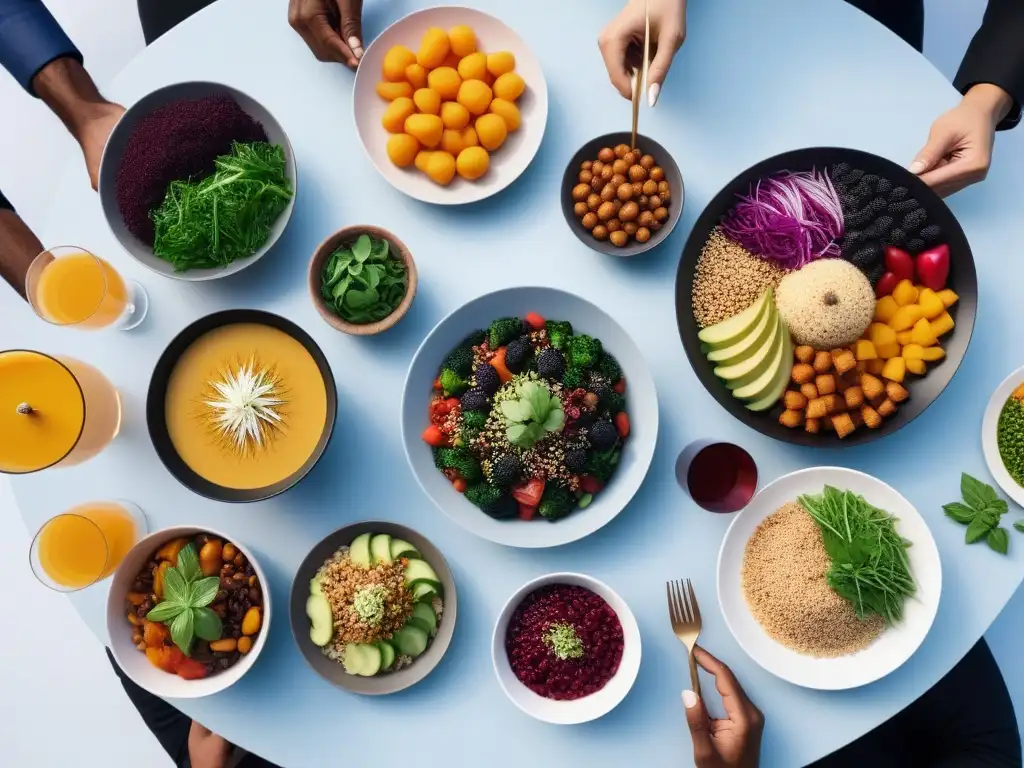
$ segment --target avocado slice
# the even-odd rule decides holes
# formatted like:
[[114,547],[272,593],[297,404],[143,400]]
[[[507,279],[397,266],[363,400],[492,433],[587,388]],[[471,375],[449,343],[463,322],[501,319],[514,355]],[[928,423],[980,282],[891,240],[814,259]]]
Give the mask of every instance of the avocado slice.
[[782,337],[784,332],[781,326],[781,317],[777,315],[773,329],[763,344],[749,357],[734,365],[716,367],[714,371],[715,375],[724,380],[729,389],[736,389],[745,386],[758,379],[776,356],[782,345]]
[[779,378],[779,369],[788,367],[791,371],[793,357],[792,344],[788,330],[780,319],[779,323],[780,333],[780,341],[777,345],[775,353],[758,378],[746,385],[733,390],[734,397],[750,401],[757,401],[769,394]]
[[698,334],[698,339],[712,348],[716,349],[732,345],[744,337],[755,323],[768,304],[773,304],[773,290],[769,287],[761,297],[743,311],[721,322],[703,329]]
[[770,383],[763,396],[748,403],[746,407],[753,411],[761,411],[769,409],[783,396],[790,379],[792,366],[788,361],[792,361],[793,349],[793,344],[787,328],[783,344],[783,350],[781,362],[776,371],[776,378]]
[[710,350],[707,355],[707,360],[721,366],[729,366],[737,364],[750,357],[764,344],[771,333],[778,313],[773,303],[769,303],[749,332],[738,341],[730,346]]

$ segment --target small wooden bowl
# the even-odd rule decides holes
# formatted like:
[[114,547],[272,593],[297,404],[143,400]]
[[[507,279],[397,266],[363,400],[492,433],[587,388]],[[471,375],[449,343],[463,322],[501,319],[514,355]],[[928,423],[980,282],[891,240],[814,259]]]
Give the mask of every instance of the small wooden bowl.
[[[308,273],[308,287],[314,305],[323,319],[335,329],[351,335],[367,336],[377,334],[389,329],[405,316],[413,301],[417,287],[417,270],[410,251],[401,240],[385,229],[370,225],[353,225],[339,230],[327,237],[316,249],[310,261]],[[321,280],[324,263],[333,252],[344,244],[352,242],[362,234],[388,241],[393,256],[398,256],[407,268],[407,289],[403,300],[390,315],[374,323],[360,324],[349,323],[339,316],[321,295]]]

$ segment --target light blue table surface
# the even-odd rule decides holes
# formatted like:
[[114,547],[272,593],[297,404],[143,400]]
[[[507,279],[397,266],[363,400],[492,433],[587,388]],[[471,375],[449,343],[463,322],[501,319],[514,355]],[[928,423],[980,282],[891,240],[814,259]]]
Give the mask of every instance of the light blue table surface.
[[[679,695],[689,682],[684,652],[668,627],[663,581],[690,576],[705,609],[702,643],[728,663],[767,716],[763,765],[796,767],[834,750],[887,719],[944,675],[982,635],[1024,577],[1024,541],[1014,537],[1009,557],[963,544],[964,529],[945,519],[939,506],[957,497],[961,470],[986,479],[978,432],[988,394],[1021,360],[1009,343],[1019,308],[1021,182],[1008,167],[951,201],[977,256],[981,297],[974,342],[953,384],[921,418],[880,444],[836,452],[799,449],[774,442],[733,421],[702,388],[688,365],[676,332],[673,287],[678,255],[701,207],[735,174],[766,156],[806,145],[849,145],[907,163],[922,143],[932,118],[958,100],[956,92],[929,63],[873,21],[835,0],[720,0],[691,3],[688,36],[656,109],[643,112],[641,129],[666,146],[683,169],[688,196],[681,224],[659,250],[632,261],[596,255],[578,242],[563,222],[558,199],[562,167],[579,145],[596,135],[629,127],[630,107],[608,85],[595,42],[600,29],[621,5],[618,1],[472,2],[502,18],[523,36],[545,68],[551,104],[546,140],[528,172],[504,194],[478,205],[450,209],[419,204],[395,191],[374,171],[355,138],[351,107],[352,74],[340,66],[317,63],[286,22],[284,2],[221,0],[152,45],[105,91],[126,104],[165,83],[189,79],[224,81],[251,94],[277,115],[295,145],[300,181],[294,219],[273,253],[244,273],[201,285],[159,278],[133,262],[117,246],[77,166],[54,184],[52,218],[39,234],[47,244],[74,242],[105,256],[150,291],[150,317],[135,332],[89,334],[47,326],[20,302],[0,305],[0,348],[16,346],[78,356],[104,370],[125,396],[124,432],[101,456],[82,466],[14,479],[13,488],[29,530],[72,504],[92,498],[127,497],[143,506],[153,527],[199,522],[232,533],[254,549],[268,575],[275,608],[268,644],[254,669],[234,688],[206,700],[183,702],[182,709],[225,737],[285,766],[379,766],[400,758],[422,766],[690,765],[691,756]],[[401,443],[398,415],[405,371],[418,342],[443,315],[487,289],[529,283],[569,288],[605,307],[632,335],[648,359],[660,393],[661,435],[646,484],[616,521],[582,542],[546,552],[508,549],[471,537],[431,505],[409,473]],[[729,517],[704,513],[676,486],[672,465],[684,445],[707,436],[739,442],[754,454],[764,483],[796,468],[833,462],[867,471],[896,486],[928,519],[942,556],[945,588],[935,626],[917,654],[897,672],[864,689],[831,694],[801,689],[771,677],[741,653],[715,608],[715,556]],[[202,499],[179,485],[160,465],[145,429],[144,400],[152,367],[171,336],[209,311],[252,306],[283,314],[306,328],[326,351],[337,379],[340,404],[335,439],[315,471],[294,490],[267,502],[236,507]],[[450,652],[430,678],[402,695],[365,699],[333,688],[308,669],[294,646],[286,619],[290,577],[308,549],[326,533],[347,522],[377,516],[414,526],[445,552],[460,588],[460,617]],[[632,607],[644,638],[644,658],[634,690],[613,713],[589,725],[557,728],[521,714],[501,693],[490,665],[490,633],[502,602],[527,579],[554,570],[582,570],[610,583]],[[363,340],[336,333],[319,318],[307,297],[306,265],[314,246],[333,228],[369,222],[393,229],[412,249],[420,271],[420,289],[409,316],[387,335]],[[106,588],[103,584],[71,597],[86,622],[103,639]],[[422,3],[397,0],[367,7],[368,37]]]

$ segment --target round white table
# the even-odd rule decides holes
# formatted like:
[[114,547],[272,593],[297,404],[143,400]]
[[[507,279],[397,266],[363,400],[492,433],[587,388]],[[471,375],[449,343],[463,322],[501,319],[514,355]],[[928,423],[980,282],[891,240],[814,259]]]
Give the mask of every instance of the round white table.
[[[1009,557],[963,543],[964,528],[945,519],[940,504],[956,499],[961,470],[987,480],[977,433],[988,394],[1021,360],[1005,353],[1022,273],[1011,174],[1001,171],[951,202],[975,250],[982,295],[974,343],[950,389],[920,419],[880,444],[836,452],[803,450],[772,442],[731,419],[701,387],[688,365],[676,332],[673,285],[678,256],[700,208],[736,173],[766,156],[800,146],[848,144],[907,163],[922,142],[932,119],[958,99],[952,87],[925,60],[887,31],[841,2],[814,0],[719,0],[691,5],[688,36],[656,109],[644,111],[640,129],[665,145],[682,167],[689,194],[681,225],[658,251],[626,262],[588,251],[564,225],[557,200],[563,166],[578,146],[595,135],[628,127],[631,108],[608,85],[595,42],[600,29],[621,3],[572,0],[548,3],[479,0],[472,4],[501,17],[523,36],[544,65],[551,97],[550,121],[541,151],[525,175],[506,192],[480,205],[451,209],[422,205],[395,192],[376,174],[356,140],[351,109],[352,74],[340,66],[317,63],[286,22],[284,3],[221,0],[153,44],[105,92],[126,105],[169,81],[197,79],[227,82],[257,97],[284,124],[296,151],[300,182],[295,217],[271,255],[233,278],[198,285],[159,278],[130,260],[107,231],[96,195],[84,184],[78,157],[53,190],[53,214],[39,235],[48,244],[74,242],[101,254],[147,287],[152,305],[146,323],[134,332],[87,334],[48,326],[17,301],[0,306],[3,345],[76,355],[100,367],[124,393],[124,432],[101,456],[80,467],[15,478],[13,488],[28,529],[78,501],[109,497],[131,498],[145,509],[152,527],[201,522],[230,533],[253,548],[267,572],[276,609],[264,655],[243,681],[219,696],[181,703],[184,710],[227,738],[284,766],[381,765],[387,754],[423,766],[685,765],[691,760],[679,692],[689,684],[684,651],[670,631],[662,582],[690,576],[705,609],[704,645],[728,663],[767,716],[763,766],[795,766],[829,753],[892,716],[944,675],[982,635],[1024,577],[1024,541],[1013,531]],[[649,362],[662,399],[660,443],[645,485],[614,523],[580,543],[548,551],[511,550],[476,539],[451,523],[419,490],[403,457],[398,415],[405,370],[419,341],[442,315],[489,288],[533,283],[569,288],[602,305],[633,335]],[[864,689],[829,694],[797,688],[768,675],[740,652],[715,608],[715,556],[729,517],[700,511],[676,485],[672,470],[677,455],[691,440],[725,438],[747,447],[758,462],[762,483],[800,467],[834,462],[869,472],[896,486],[928,519],[943,558],[945,589],[936,623],[920,651],[897,672]],[[306,328],[326,351],[337,379],[340,404],[336,435],[321,463],[298,487],[270,501],[237,507],[200,498],[179,485],[157,460],[143,420],[151,368],[171,336],[198,317],[228,307],[256,307],[283,314]],[[397,695],[372,699],[346,694],[318,678],[302,661],[287,626],[287,595],[294,570],[313,543],[344,522],[382,517],[414,526],[445,552],[459,585],[461,608],[454,643],[440,667],[419,686]],[[632,606],[644,637],[643,665],[633,691],[611,715],[589,725],[557,728],[529,719],[504,698],[491,672],[489,633],[504,599],[528,578],[554,570],[582,570],[610,583]],[[408,317],[384,336],[361,339],[337,334],[318,317],[306,293],[306,264],[315,244],[336,227],[367,222],[391,228],[411,247],[420,271],[420,291]],[[104,584],[70,598],[90,627],[104,639]],[[421,2],[370,4],[365,21],[368,37]]]

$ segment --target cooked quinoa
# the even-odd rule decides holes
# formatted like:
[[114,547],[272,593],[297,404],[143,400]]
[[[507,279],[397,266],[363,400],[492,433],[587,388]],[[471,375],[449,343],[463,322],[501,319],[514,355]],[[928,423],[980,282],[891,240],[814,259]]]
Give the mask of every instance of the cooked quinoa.
[[818,350],[828,350],[849,345],[860,338],[871,322],[875,306],[875,296],[871,284],[861,271],[848,262],[840,259],[821,259],[787,275],[779,284],[775,296],[776,304],[796,343],[802,345],[809,345]]
[[699,327],[704,328],[718,323],[744,310],[764,293],[766,288],[778,286],[787,271],[766,260],[759,258],[725,236],[717,227],[711,233],[699,257],[693,283],[691,301],[695,319]]
[[741,573],[743,595],[756,620],[773,639],[800,653],[818,657],[837,657],[857,652],[867,647],[882,631],[884,623],[880,616],[874,615],[864,620],[858,618],[851,603],[834,592],[825,581],[830,562],[819,527],[799,503],[786,503],[760,523],[746,544]]

